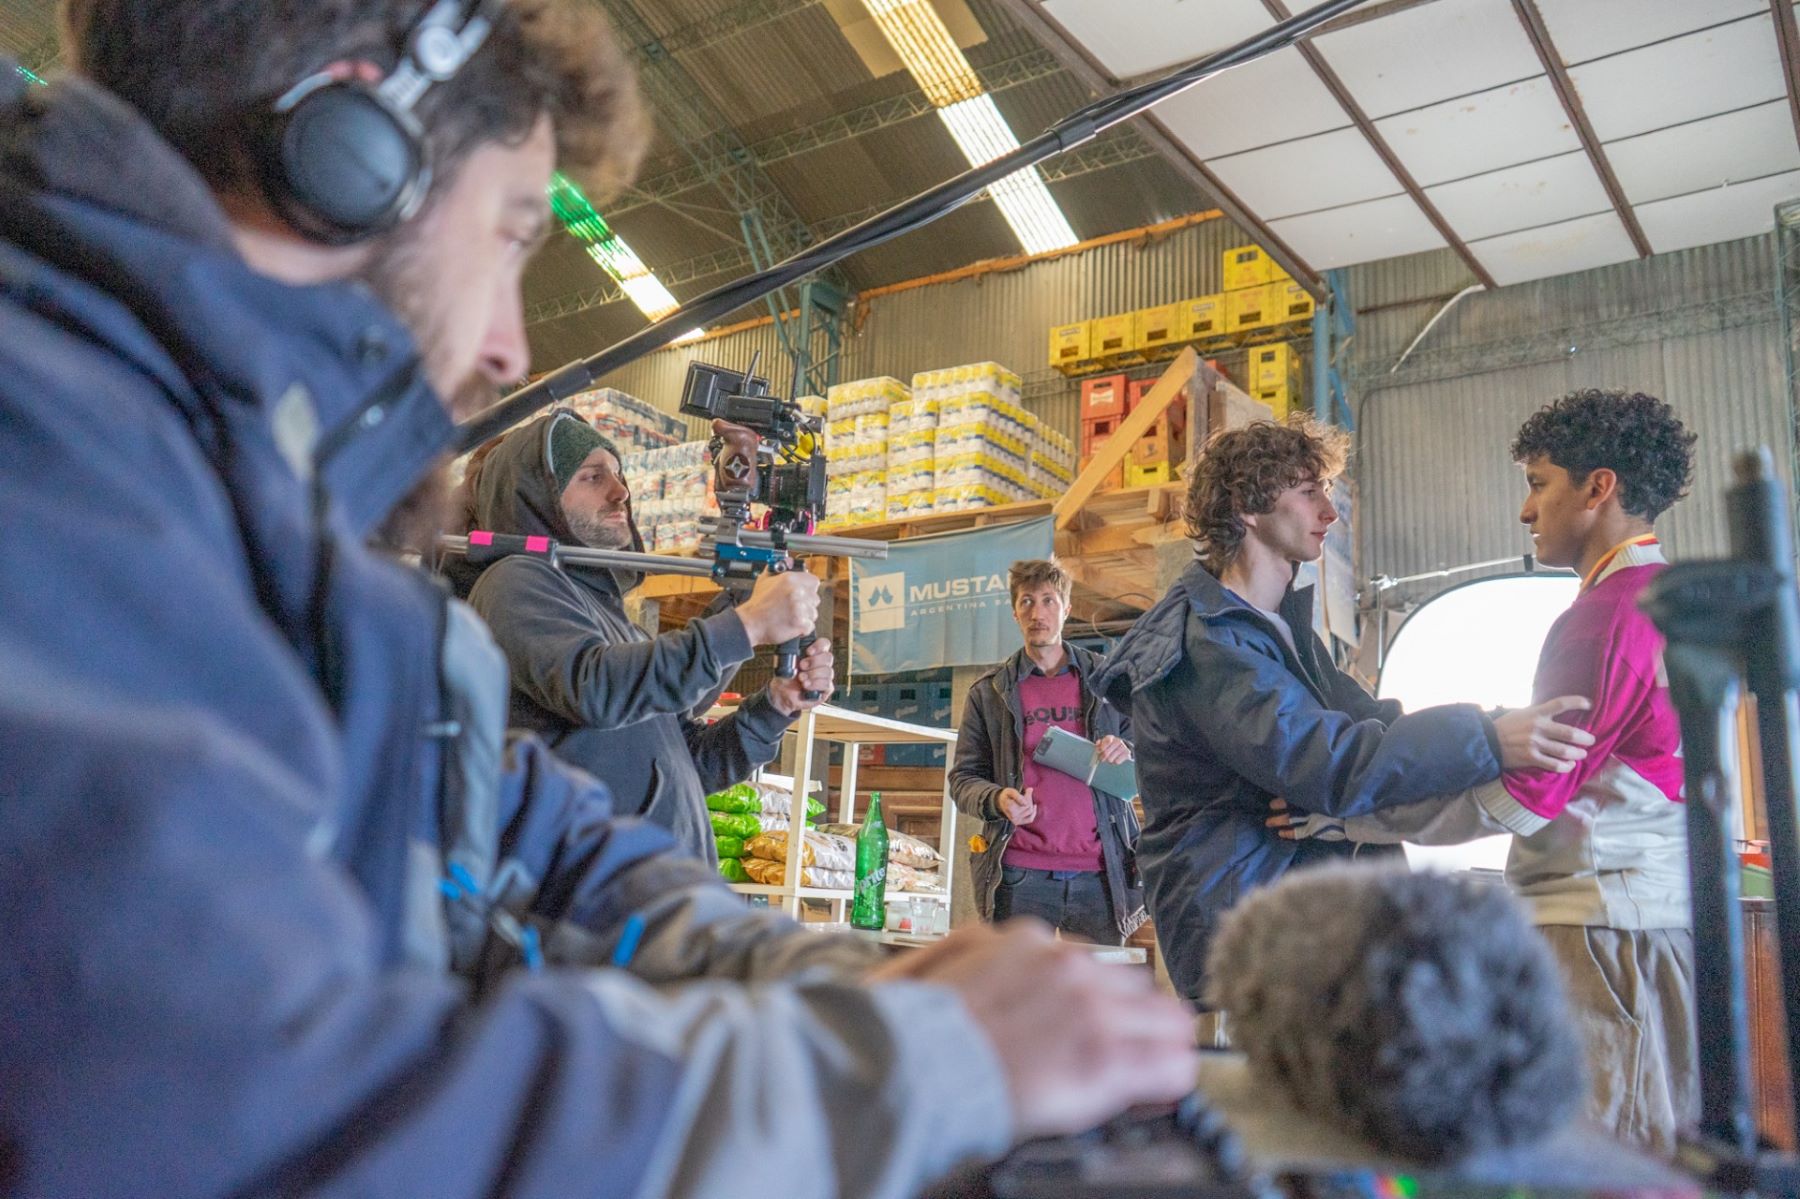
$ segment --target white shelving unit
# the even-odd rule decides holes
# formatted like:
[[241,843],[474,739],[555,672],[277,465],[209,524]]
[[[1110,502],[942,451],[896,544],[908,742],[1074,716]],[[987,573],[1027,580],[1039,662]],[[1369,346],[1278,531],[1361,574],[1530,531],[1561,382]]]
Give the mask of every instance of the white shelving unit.
[[[953,760],[957,732],[952,729],[938,729],[850,711],[826,704],[802,713],[787,734],[796,738],[790,829],[804,829],[804,797],[812,790],[815,778],[815,748],[821,741],[845,745],[836,821],[853,824],[856,792],[858,747],[864,744],[933,744],[946,746],[946,763],[938,850],[941,856],[942,893],[922,896],[949,904],[954,861],[955,810],[948,786],[948,763]],[[795,840],[791,839],[783,882],[778,885],[742,883],[730,884],[740,894],[765,895],[797,919],[801,899],[831,900],[833,920],[845,920],[852,891],[800,886],[802,853],[793,851]],[[822,779],[826,760],[821,755],[817,762]],[[891,894],[920,895],[915,892],[895,892]]]

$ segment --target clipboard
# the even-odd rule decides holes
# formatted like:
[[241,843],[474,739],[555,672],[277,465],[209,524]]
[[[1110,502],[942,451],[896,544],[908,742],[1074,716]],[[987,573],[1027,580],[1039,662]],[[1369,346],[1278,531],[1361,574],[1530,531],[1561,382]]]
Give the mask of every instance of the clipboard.
[[1039,764],[1076,778],[1094,789],[1128,802],[1137,796],[1138,790],[1135,762],[1129,761],[1119,764],[1106,763],[1100,759],[1094,742],[1060,728],[1049,728],[1033,752],[1033,759]]

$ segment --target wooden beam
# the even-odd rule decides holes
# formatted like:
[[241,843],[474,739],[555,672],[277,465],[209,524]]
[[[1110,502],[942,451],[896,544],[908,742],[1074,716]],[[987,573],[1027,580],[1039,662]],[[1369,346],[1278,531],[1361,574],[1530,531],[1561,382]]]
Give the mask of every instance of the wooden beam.
[[1084,556],[1096,554],[1128,552],[1143,548],[1145,543],[1135,539],[1138,527],[1120,525],[1100,528],[1090,531],[1070,531],[1057,534],[1057,553],[1061,556]]
[[1797,140],[1800,140],[1800,29],[1797,25],[1792,5],[1788,0],[1770,0],[1772,9],[1780,58],[1790,107],[1790,113]]
[[[1592,166],[1640,258],[1648,258],[1653,251],[1595,132],[1535,0],[1512,0],[1515,12],[1552,84]],[[1775,0],[1777,7],[1788,7],[1791,21],[1791,6]]]
[[[1318,78],[1333,95],[1349,118],[1428,220],[1459,256],[1484,287],[1495,290],[1498,285],[1460,236],[1436,208],[1338,76],[1313,44],[1302,40],[1295,46]],[[1263,0],[1265,9],[1278,21],[1289,19],[1292,15],[1283,0]]]
[[1195,350],[1190,346],[1184,348],[1111,438],[1105,443],[1054,506],[1057,530],[1069,529],[1083,507],[1114,468],[1122,463],[1132,444],[1141,437],[1181,393],[1183,387],[1193,376],[1200,360]]

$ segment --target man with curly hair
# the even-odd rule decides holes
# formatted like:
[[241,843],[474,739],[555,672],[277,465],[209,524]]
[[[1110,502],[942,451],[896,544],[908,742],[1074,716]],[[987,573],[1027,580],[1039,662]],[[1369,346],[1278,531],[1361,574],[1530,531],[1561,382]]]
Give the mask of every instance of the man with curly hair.
[[[1691,984],[1693,970],[1679,729],[1661,669],[1662,639],[1636,601],[1665,563],[1654,529],[1654,520],[1687,493],[1694,439],[1664,401],[1639,393],[1583,389],[1547,405],[1523,424],[1511,447],[1524,472],[1528,492],[1520,514],[1545,565],[1572,568],[1582,577],[1581,592],[1545,638],[1533,686],[1536,698],[1574,692],[1592,698],[1591,709],[1568,718],[1594,736],[1593,749],[1569,771],[1515,770],[1469,791],[1341,822],[1351,843],[1454,843],[1497,833],[1514,834],[1506,872],[1561,961],[1584,1031],[1593,1086],[1589,1113],[1624,1139],[1667,1151],[1697,1108],[1697,1086]],[[1271,819],[1291,836],[1336,836],[1335,821],[1296,817],[1290,810]]]
[[1190,481],[1185,511],[1199,558],[1125,636],[1093,684],[1133,719],[1145,816],[1139,858],[1158,939],[1177,993],[1200,1002],[1207,949],[1218,917],[1241,898],[1295,868],[1352,857],[1357,847],[1321,839],[1285,839],[1265,824],[1271,799],[1283,796],[1297,807],[1338,817],[1362,814],[1491,781],[1507,766],[1567,770],[1581,759],[1587,734],[1551,719],[1573,699],[1491,717],[1466,703],[1403,715],[1397,702],[1376,700],[1334,665],[1326,647],[1312,631],[1313,589],[1293,586],[1298,566],[1320,558],[1327,529],[1337,518],[1329,486],[1345,465],[1346,437],[1339,431],[1314,424],[1261,422],[1217,434],[1204,446]]

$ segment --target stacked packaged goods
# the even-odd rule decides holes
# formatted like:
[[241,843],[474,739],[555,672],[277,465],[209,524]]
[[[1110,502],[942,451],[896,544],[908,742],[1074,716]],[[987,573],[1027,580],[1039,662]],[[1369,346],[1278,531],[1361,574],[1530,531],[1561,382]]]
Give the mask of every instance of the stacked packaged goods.
[[895,402],[890,408],[887,483],[887,520],[898,520],[932,511],[934,496],[935,441],[940,406],[935,398],[922,398],[916,395],[912,399]]
[[620,448],[621,452],[652,449],[673,445],[687,435],[687,423],[677,416],[657,410],[651,405],[624,392],[609,388],[598,388],[571,397],[567,404]]
[[721,876],[734,883],[751,881],[741,862],[747,842],[763,833],[760,820],[761,799],[754,785],[743,782],[708,796],[706,801],[714,834]]
[[828,475],[827,521],[837,527],[1051,497],[1064,491],[1074,478],[1074,444],[1023,407],[1021,377],[997,363],[981,362],[914,374],[910,390],[888,376],[833,386],[826,400]]
[[[766,834],[774,834],[784,844],[790,821],[791,791],[765,782],[734,784],[706,798],[722,875],[732,882],[762,881],[746,870],[744,859],[758,856],[752,846]],[[805,822],[813,825],[824,813],[823,804],[815,797],[808,797]],[[771,881],[780,883],[779,873]]]
[[[802,839],[801,886],[848,890],[854,879],[855,847],[853,839],[807,829]],[[755,881],[771,884],[783,883],[790,835],[786,829],[766,832],[746,842],[742,864],[747,874]]]
[[886,376],[847,382],[830,388],[826,397],[828,498],[826,508],[832,523],[841,525],[877,522],[886,518],[888,483],[891,406],[911,398],[907,388],[899,380]]
[[1029,480],[1040,496],[1052,497],[1060,494],[1070,486],[1074,479],[1075,449],[1073,441],[1055,429],[1041,428],[1038,442],[1032,449],[1030,457]]
[[[890,828],[888,832],[889,840],[887,890],[891,893],[897,891],[941,894],[943,890],[941,867],[942,857],[936,848],[917,838]],[[854,844],[859,825],[832,823],[818,826],[817,833],[838,836]]]
[[934,510],[942,512],[990,506],[1034,497],[1028,477],[1034,423],[1021,404],[1021,381],[1018,375],[994,363],[986,362],[924,372],[914,377],[915,397],[938,402],[938,424],[934,438]]
[[632,491],[633,513],[648,551],[676,551],[696,549],[702,537],[704,523],[720,511],[713,490],[713,474],[706,450],[706,441],[684,443],[624,455],[621,464],[624,476]]

